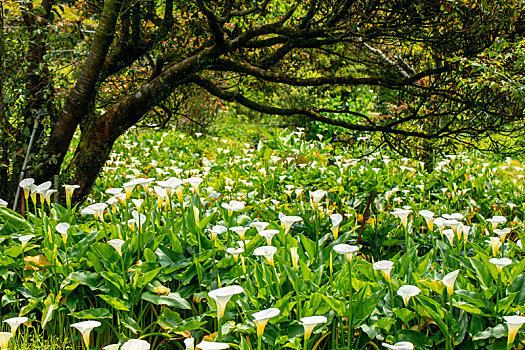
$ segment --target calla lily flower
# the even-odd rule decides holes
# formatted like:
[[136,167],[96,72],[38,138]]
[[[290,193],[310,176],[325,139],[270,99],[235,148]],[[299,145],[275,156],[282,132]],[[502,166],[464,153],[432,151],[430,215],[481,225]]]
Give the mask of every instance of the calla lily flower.
[[194,193],[198,195],[199,193],[199,187],[200,185],[203,181],[203,179],[199,177],[192,177],[187,179],[184,181],[188,183],[193,187]]
[[18,237],[18,239],[21,243],[22,247],[23,250],[27,244],[31,239],[35,237],[35,235],[31,235],[33,234],[29,235],[25,235]]
[[135,187],[138,183],[137,179],[133,179],[135,180],[132,180],[123,184],[123,187],[126,194],[126,199],[129,199]]
[[184,339],[185,349],[186,350],[195,350],[195,338],[192,337]]
[[109,345],[105,346],[101,349],[106,350],[119,350],[119,344],[111,344]]
[[55,228],[57,232],[59,232],[61,235],[64,243],[66,243],[68,235],[68,231],[70,227],[71,226],[67,223],[58,223]]
[[229,286],[213,290],[208,293],[208,296],[216,301],[217,307],[217,314],[219,319],[223,317],[227,304],[230,299],[233,295],[239,294],[244,292],[244,290],[241,286],[235,285],[231,285],[233,286]]
[[465,243],[468,240],[469,234],[472,228],[471,226],[463,225],[463,230],[462,232],[464,237]]
[[463,220],[464,216],[464,215],[460,213],[446,214],[446,213],[442,215],[445,219],[450,220],[455,220],[459,221]]
[[122,345],[121,350],[150,350],[151,346],[147,341],[139,339],[131,339],[127,341]]
[[493,256],[497,256],[500,246],[501,248],[502,243],[499,237],[490,237],[489,239],[489,243],[491,247]]
[[500,238],[500,239],[503,244],[505,241],[506,236],[511,232],[511,230],[510,228],[498,229],[497,228],[492,231]]
[[144,199],[132,199],[132,201],[136,208],[138,212],[141,212],[141,208],[144,201]]
[[509,265],[513,263],[511,259],[505,258],[497,259],[499,258],[492,258],[488,261],[496,266],[499,274],[500,272],[501,274],[503,267],[504,267]]
[[421,291],[417,286],[409,285],[403,285],[398,289],[397,294],[402,297],[404,302],[405,306],[408,306],[408,303],[411,297],[418,295]]
[[262,222],[257,221],[250,223],[250,226],[256,228],[257,232],[259,233],[264,230],[266,229],[266,227],[270,225],[268,222]]
[[391,261],[386,260],[382,260],[382,261],[375,262],[373,265],[373,269],[376,270],[381,271],[384,276],[386,281],[390,283],[390,279],[391,271],[394,267],[394,263]]
[[410,342],[402,341],[404,342],[399,342],[393,345],[388,344],[386,343],[382,343],[383,347],[388,348],[386,349],[405,350],[412,350],[414,349],[414,345]]
[[197,344],[197,349],[204,350],[220,350],[227,349],[230,347],[229,344],[226,343],[216,342],[202,341],[201,343]]
[[7,350],[8,348],[9,340],[11,339],[12,335],[12,333],[10,332],[0,332],[0,350]]
[[71,204],[71,199],[73,194],[76,188],[77,189],[81,187],[78,185],[67,185],[67,184],[62,186],[65,188],[66,202],[69,207]]
[[98,219],[104,220],[104,212],[108,205],[105,203],[95,203],[89,206],[89,207],[95,211],[95,215],[94,213],[95,218],[100,218]]
[[125,241],[121,239],[113,239],[109,241],[108,240],[107,244],[111,245],[117,252],[120,256],[122,256],[122,252],[121,249]]
[[72,324],[71,325],[72,328],[75,328],[81,332],[83,339],[87,349],[89,349],[90,335],[91,331],[95,328],[99,327],[102,324],[98,321],[82,321],[84,322],[80,322]]
[[238,211],[243,210],[245,206],[244,202],[236,201],[237,200],[232,200],[228,203],[223,203],[222,202],[221,207],[228,210],[229,214],[230,215],[231,215],[233,211]]
[[461,223],[457,220],[453,219],[445,219],[443,223],[444,225],[450,227],[453,231],[455,234],[457,231],[457,229],[460,224]]
[[298,268],[299,255],[298,254],[298,247],[292,247],[290,248],[291,254],[292,266],[294,270],[297,270]]
[[238,262],[238,256],[244,252],[244,249],[242,248],[228,248],[227,247],[226,252],[230,254],[234,257],[235,262]]
[[441,234],[443,234],[442,233],[444,229],[445,225],[444,226],[445,219],[441,217],[439,217],[435,219],[433,223],[436,227],[437,226]]
[[51,195],[57,192],[58,191],[54,189],[50,189],[46,191],[45,190],[44,198],[46,202],[48,205],[49,207],[51,204]]
[[122,193],[123,189],[121,188],[110,188],[106,189],[105,193],[114,196]]
[[218,237],[217,236],[227,231],[229,229],[225,226],[221,225],[214,225],[211,230],[208,231],[210,231],[212,240],[214,240]]
[[332,222],[332,225],[331,230],[335,239],[339,238],[338,237],[339,230],[339,226],[342,221],[343,218],[341,214],[337,213],[329,215]]
[[254,255],[259,256],[264,256],[267,261],[269,265],[273,266],[274,265],[274,261],[273,257],[277,250],[277,248],[273,246],[262,246],[257,248],[256,248],[253,253]]
[[504,316],[503,318],[505,319],[508,330],[508,339],[507,343],[511,345],[514,341],[518,331],[525,322],[525,317],[521,316]]
[[239,226],[234,226],[236,227],[231,227],[230,230],[236,232],[239,236],[241,240],[245,240],[245,233],[251,228],[247,227]]
[[353,259],[353,254],[357,252],[359,249],[359,247],[346,244],[338,244],[333,247],[334,251],[339,254],[345,255],[346,260],[349,262]]
[[291,228],[294,223],[299,222],[303,220],[300,216],[292,216],[280,215],[279,217],[281,221],[282,226],[284,226],[285,234],[285,235],[289,232]]
[[442,231],[442,234],[446,236],[451,246],[453,245],[455,234],[453,229],[446,229]]
[[272,240],[275,235],[279,233],[279,231],[274,229],[270,229],[268,230],[263,230],[259,232],[259,235],[265,238],[268,245],[270,245],[272,244]]
[[36,181],[32,178],[26,178],[21,181],[20,180],[19,186],[23,189],[24,193],[24,198],[27,200],[30,194],[31,190],[31,186],[34,185],[34,181]]
[[408,217],[412,210],[400,209],[395,209],[391,214],[397,217],[401,220],[401,222],[405,229],[407,228],[408,222]]
[[326,323],[328,319],[324,316],[311,316],[309,317],[302,317],[300,321],[304,328],[304,337],[306,341],[310,338],[315,326],[321,323]]
[[47,181],[37,186],[36,191],[41,197],[41,201],[43,202],[43,200],[45,197],[46,192],[50,189],[52,185],[51,181]]
[[315,191],[311,191],[309,192],[310,196],[310,201],[311,205],[315,212],[316,209],[317,210],[319,202],[320,202],[322,198],[326,195],[326,191],[322,190],[317,190]]
[[425,220],[427,224],[429,231],[432,231],[433,229],[434,222],[435,218],[434,217],[434,213],[428,210],[421,210],[420,212],[419,210],[419,215],[421,215]]
[[444,276],[442,280],[442,283],[446,286],[448,295],[451,296],[454,292],[454,285],[460,271],[459,269],[454,271],[453,271]]
[[491,218],[486,220],[486,221],[491,223],[492,225],[492,229],[496,229],[499,223],[503,224],[507,222],[507,220],[505,217],[501,216],[494,216]]
[[270,319],[279,315],[280,314],[280,310],[276,308],[270,308],[255,313],[251,316],[254,318],[254,322],[257,328],[257,335],[258,337],[262,336],[263,333],[267,323]]
[[11,318],[4,320],[4,322],[10,325],[12,335],[14,336],[18,327],[22,324],[28,321],[28,318],[26,317],[13,317],[15,318]]

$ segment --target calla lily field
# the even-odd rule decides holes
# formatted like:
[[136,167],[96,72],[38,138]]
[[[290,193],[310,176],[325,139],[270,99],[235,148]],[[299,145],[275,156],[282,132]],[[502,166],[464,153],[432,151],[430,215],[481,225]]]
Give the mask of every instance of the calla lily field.
[[525,343],[525,262],[523,258],[524,225],[524,168],[514,159],[489,160],[475,151],[441,156],[430,166],[377,149],[366,155],[367,141],[361,139],[363,157],[354,158],[328,140],[307,140],[302,130],[293,131],[276,131],[257,142],[248,143],[202,135],[132,131],[120,139],[88,199],[76,207],[70,200],[76,184],[66,182],[64,202],[58,201],[51,181],[40,184],[28,178],[20,182],[26,209],[25,217],[9,209],[3,200],[0,214],[1,349],[31,349],[21,346],[36,335],[44,339],[60,339],[54,349],[238,349],[242,350],[263,349],[521,349]]

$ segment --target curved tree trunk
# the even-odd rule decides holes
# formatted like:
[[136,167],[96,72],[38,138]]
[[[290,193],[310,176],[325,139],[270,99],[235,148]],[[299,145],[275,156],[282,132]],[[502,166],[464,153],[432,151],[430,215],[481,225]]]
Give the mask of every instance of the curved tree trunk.
[[76,84],[69,94],[64,107],[52,131],[47,144],[47,152],[50,158],[42,168],[36,179],[42,181],[48,180],[59,173],[63,161],[77,127],[83,120],[89,111],[89,107],[95,95],[100,73],[105,61],[108,52],[114,38],[115,30],[119,13],[123,0],[109,0],[104,2],[104,8],[101,17],[100,23],[96,30],[89,54],[83,66],[79,77]]
[[105,163],[108,158],[115,141],[121,134],[116,130],[111,130],[106,117],[97,116],[97,117],[85,123],[83,126],[79,142],[74,155],[65,173],[68,174],[74,174],[72,179],[66,182],[69,184],[76,184],[80,186],[78,190],[74,192],[73,202],[77,202],[84,199],[87,195],[92,187]]

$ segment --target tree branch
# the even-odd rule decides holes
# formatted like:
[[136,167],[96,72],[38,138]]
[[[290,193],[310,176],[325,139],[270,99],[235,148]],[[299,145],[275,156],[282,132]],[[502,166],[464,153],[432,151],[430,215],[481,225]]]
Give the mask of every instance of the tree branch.
[[282,115],[304,115],[315,121],[321,122],[327,124],[341,127],[349,130],[375,132],[384,132],[396,135],[411,136],[428,139],[439,138],[442,134],[443,130],[439,130],[431,134],[400,129],[393,129],[388,126],[368,125],[363,125],[351,123],[341,120],[333,119],[323,116],[317,109],[303,108],[286,108],[264,105],[249,99],[237,92],[233,91],[227,91],[219,87],[210,80],[199,76],[193,76],[189,81],[198,85],[211,94],[217,97],[230,102],[236,102],[248,108],[265,114]]

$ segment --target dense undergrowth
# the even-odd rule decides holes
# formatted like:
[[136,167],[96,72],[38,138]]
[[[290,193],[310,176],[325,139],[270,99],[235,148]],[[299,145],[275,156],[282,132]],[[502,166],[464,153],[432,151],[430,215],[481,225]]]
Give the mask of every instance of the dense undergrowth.
[[525,265],[522,248],[524,208],[523,169],[517,161],[492,162],[472,152],[436,158],[434,170],[426,172],[422,163],[380,151],[358,159],[324,141],[306,141],[301,131],[291,133],[279,132],[258,142],[245,143],[229,139],[151,132],[129,133],[115,148],[90,197],[80,208],[53,203],[49,184],[22,184],[27,187],[28,220],[4,208],[0,210],[2,318],[26,317],[9,343],[12,349],[32,349],[26,345],[33,338],[50,340],[49,349],[83,348],[79,322],[94,321],[89,343],[95,349],[122,343],[122,349],[152,349],[190,349],[204,340],[242,349],[376,349],[395,345],[427,349],[499,349],[518,347],[525,336],[519,332],[514,340],[511,316],[520,315],[525,304]]

